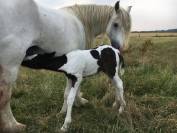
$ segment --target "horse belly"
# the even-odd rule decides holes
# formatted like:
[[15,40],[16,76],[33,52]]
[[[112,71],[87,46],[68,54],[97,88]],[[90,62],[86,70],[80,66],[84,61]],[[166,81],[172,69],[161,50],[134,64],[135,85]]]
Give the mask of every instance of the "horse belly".
[[0,65],[7,70],[6,79],[10,82],[15,81],[19,66],[25,55],[26,50],[32,45],[32,41],[39,37],[39,31],[38,27],[39,23],[37,8],[35,4],[32,0],[22,0],[24,1],[18,0],[8,0],[4,1],[0,0],[0,29],[1,27],[0,34]]

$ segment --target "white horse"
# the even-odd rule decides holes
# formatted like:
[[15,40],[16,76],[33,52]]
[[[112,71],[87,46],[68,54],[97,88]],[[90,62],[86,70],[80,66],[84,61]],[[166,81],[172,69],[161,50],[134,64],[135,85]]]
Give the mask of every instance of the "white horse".
[[[130,31],[130,21],[129,10],[127,11],[119,7],[119,2],[116,3],[115,7],[103,6],[76,6],[62,9],[58,10],[46,9],[37,5],[33,0],[0,0],[0,132],[14,132],[22,130],[25,126],[17,122],[12,114],[10,105],[11,93],[10,85],[16,80],[19,68],[25,56],[26,52],[29,47],[35,46],[39,47],[46,52],[56,52],[56,55],[59,56],[69,52],[76,49],[86,49],[87,40],[89,40],[100,33],[107,31],[108,35],[110,38],[114,47],[122,49],[126,42],[128,35]],[[78,99],[80,99],[81,103],[85,100],[77,94]],[[86,11],[84,15],[83,9]],[[65,92],[69,91],[66,88]]]

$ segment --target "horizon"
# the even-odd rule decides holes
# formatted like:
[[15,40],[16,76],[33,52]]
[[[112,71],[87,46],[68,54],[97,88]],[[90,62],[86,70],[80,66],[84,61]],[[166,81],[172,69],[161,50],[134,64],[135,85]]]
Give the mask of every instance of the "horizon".
[[[125,8],[129,6],[133,6],[131,10],[132,22],[132,31],[152,31],[161,30],[176,29],[177,27],[177,13],[176,15],[177,10],[176,5],[177,5],[177,1],[175,0],[155,0],[157,1],[151,0],[120,0],[120,6],[124,8]],[[35,0],[36,2],[45,7],[52,8],[56,9],[59,8],[76,4],[94,4],[109,5],[114,6],[117,0],[105,0],[99,1],[101,0],[51,0]]]

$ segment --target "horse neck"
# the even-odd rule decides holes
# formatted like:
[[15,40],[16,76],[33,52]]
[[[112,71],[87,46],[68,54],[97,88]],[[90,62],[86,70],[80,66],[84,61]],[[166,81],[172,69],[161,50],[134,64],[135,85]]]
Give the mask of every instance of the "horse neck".
[[86,42],[87,48],[91,48],[93,42],[92,42],[95,37],[100,34],[106,32],[106,29],[110,19],[113,13],[113,7],[109,6],[105,6],[87,5],[77,5],[69,7],[79,19],[82,23],[84,27],[86,36]]

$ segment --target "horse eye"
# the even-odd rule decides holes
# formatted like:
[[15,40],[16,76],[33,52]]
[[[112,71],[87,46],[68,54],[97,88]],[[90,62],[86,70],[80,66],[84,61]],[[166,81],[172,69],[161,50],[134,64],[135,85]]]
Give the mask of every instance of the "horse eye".
[[116,28],[118,28],[119,24],[118,23],[114,23],[113,27],[114,26]]

